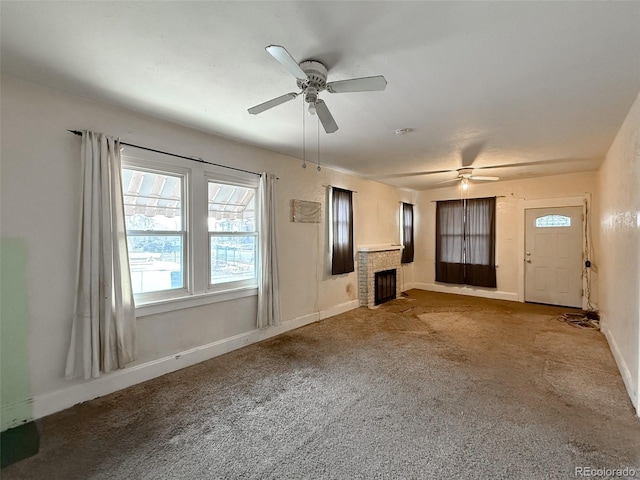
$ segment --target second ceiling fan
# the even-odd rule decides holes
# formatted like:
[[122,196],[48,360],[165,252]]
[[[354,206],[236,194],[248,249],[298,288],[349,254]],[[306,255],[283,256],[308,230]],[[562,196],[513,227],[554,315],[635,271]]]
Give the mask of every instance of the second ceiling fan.
[[325,90],[331,93],[337,93],[379,91],[386,89],[387,81],[382,75],[327,82],[328,69],[321,62],[310,60],[298,63],[282,45],[269,45],[265,50],[286,68],[297,80],[297,84],[301,92],[291,92],[248,109],[249,114],[258,114],[294,99],[300,95],[304,95],[304,100],[309,106],[309,110],[311,114],[317,113],[319,119],[327,133],[332,133],[338,130],[338,126],[324,101],[318,97],[319,93]]
[[449,183],[460,182],[462,188],[466,190],[468,187],[470,181],[498,181],[500,177],[494,176],[488,176],[474,175],[473,172],[474,168],[470,168],[461,168],[457,170],[457,178],[438,182],[438,184],[444,184]]

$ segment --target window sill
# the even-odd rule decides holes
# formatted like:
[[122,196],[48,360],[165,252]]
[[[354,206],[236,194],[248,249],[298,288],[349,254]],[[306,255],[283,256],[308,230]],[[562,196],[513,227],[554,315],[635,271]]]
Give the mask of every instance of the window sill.
[[209,292],[202,294],[190,295],[182,297],[152,302],[136,306],[135,313],[137,318],[162,313],[200,306],[248,297],[257,296],[259,289],[255,286],[238,288],[215,292]]

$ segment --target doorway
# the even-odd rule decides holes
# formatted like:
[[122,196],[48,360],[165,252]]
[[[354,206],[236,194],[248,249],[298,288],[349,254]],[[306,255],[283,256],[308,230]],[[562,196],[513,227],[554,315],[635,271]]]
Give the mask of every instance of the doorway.
[[582,207],[575,206],[571,207],[535,208],[525,209],[525,301],[530,302],[582,308],[582,280],[581,276],[583,256],[582,221]]

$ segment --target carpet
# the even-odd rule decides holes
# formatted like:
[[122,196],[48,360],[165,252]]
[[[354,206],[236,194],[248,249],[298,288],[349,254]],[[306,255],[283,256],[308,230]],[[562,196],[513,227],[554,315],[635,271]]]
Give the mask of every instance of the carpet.
[[570,309],[411,290],[408,297],[393,300],[375,309],[359,308],[41,419],[37,423],[42,436],[40,453],[2,470],[2,479],[375,479],[529,479],[576,478],[576,468],[631,469],[640,477],[640,421],[635,415],[603,335],[599,331],[574,328],[556,318]]

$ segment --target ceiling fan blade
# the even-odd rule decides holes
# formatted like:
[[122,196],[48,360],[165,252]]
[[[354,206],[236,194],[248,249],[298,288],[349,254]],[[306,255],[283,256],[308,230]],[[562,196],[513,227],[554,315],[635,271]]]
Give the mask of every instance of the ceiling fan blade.
[[332,133],[338,130],[338,127],[335,121],[328,108],[323,100],[318,100],[316,104],[316,112],[327,134],[328,133]]
[[418,172],[406,173],[391,174],[379,176],[381,175],[372,176],[372,178],[385,179],[397,178],[410,177],[444,173],[455,172],[451,170],[439,170],[435,171]]
[[384,76],[380,75],[379,76],[365,77],[332,82],[326,83],[326,89],[331,93],[362,92],[367,91],[380,91],[386,89],[387,82]]
[[456,179],[451,179],[443,181],[438,182],[435,184],[445,184],[449,183],[460,182],[461,180],[461,178],[454,178]]
[[291,92],[258,105],[248,109],[248,113],[253,114],[258,114],[284,103],[294,99],[299,95],[297,93]]
[[270,54],[286,68],[293,75],[300,80],[304,81],[308,78],[304,71],[301,68],[298,63],[289,53],[283,46],[277,45],[269,45],[264,49]]
[[473,175],[469,178],[474,181],[498,181],[499,179],[499,177],[491,176],[477,176]]
[[560,159],[553,159],[538,161],[534,161],[515,163],[497,165],[493,165],[478,167],[476,167],[477,170],[481,170],[501,168],[521,167],[549,165],[562,163],[573,162],[580,162],[589,161],[593,159],[587,158],[562,158]]

